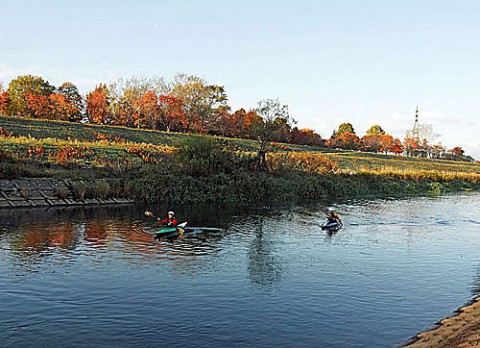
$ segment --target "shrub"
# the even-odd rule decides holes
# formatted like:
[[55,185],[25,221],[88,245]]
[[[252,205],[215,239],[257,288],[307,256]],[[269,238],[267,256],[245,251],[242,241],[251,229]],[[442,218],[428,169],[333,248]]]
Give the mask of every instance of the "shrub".
[[106,199],[110,197],[112,192],[111,187],[109,183],[105,181],[99,181],[101,182],[97,182],[95,188],[95,194],[96,198],[102,199]]
[[20,196],[26,200],[28,200],[29,196],[29,190],[27,186],[22,186],[19,190],[19,192]]
[[70,191],[67,186],[63,183],[60,183],[56,188],[55,193],[58,198],[62,199],[66,199],[68,196],[70,192]]
[[218,142],[214,138],[195,136],[186,139],[181,145],[177,155],[182,167],[187,175],[196,176],[206,176],[214,173],[223,172],[231,172],[234,168],[233,154],[224,150]]
[[87,189],[86,185],[82,182],[77,182],[72,184],[72,188],[73,194],[75,199],[82,201],[84,201],[86,196]]
[[313,174],[320,174],[333,173],[338,171],[337,163],[328,157],[318,153],[308,152],[292,152],[294,153],[282,154],[275,153],[273,154],[269,154],[267,161],[268,161],[268,166],[272,169],[280,172],[284,172],[293,170]]

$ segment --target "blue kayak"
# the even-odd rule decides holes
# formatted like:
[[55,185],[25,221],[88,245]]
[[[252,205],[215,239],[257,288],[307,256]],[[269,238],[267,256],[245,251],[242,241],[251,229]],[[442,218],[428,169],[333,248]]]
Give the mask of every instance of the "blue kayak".
[[321,229],[324,230],[337,230],[339,229],[344,225],[340,222],[336,221],[334,222],[326,221],[325,223],[321,225]]

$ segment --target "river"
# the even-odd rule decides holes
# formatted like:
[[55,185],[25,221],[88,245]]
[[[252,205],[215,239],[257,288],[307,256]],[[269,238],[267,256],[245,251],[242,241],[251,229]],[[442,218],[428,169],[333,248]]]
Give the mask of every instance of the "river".
[[[155,221],[143,214],[145,207],[131,207],[0,211],[0,343],[8,347],[358,347],[392,347],[400,344],[478,295],[480,291],[480,194],[471,194],[398,199],[353,200],[334,203],[345,221],[344,228],[330,236],[318,227],[327,202],[289,207],[227,207],[212,206],[177,208],[177,216],[194,228],[178,239],[155,239],[153,233],[157,228]],[[159,212],[159,207],[148,207]]]

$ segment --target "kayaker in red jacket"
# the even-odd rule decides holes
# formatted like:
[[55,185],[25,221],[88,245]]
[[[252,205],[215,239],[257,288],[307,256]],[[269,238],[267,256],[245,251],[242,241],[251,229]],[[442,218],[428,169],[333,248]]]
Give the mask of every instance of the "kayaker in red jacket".
[[168,217],[162,220],[161,218],[156,219],[163,225],[170,226],[172,227],[178,225],[178,222],[173,211],[169,211],[168,213]]

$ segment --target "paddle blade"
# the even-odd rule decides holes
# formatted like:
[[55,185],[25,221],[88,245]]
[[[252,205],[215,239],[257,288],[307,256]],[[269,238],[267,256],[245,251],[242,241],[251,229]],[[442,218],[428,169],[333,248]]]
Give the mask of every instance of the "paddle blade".
[[154,214],[153,213],[149,211],[145,211],[145,213],[144,214],[149,217],[154,217]]
[[185,222],[180,224],[176,227],[182,228],[186,227],[187,223],[188,222]]

